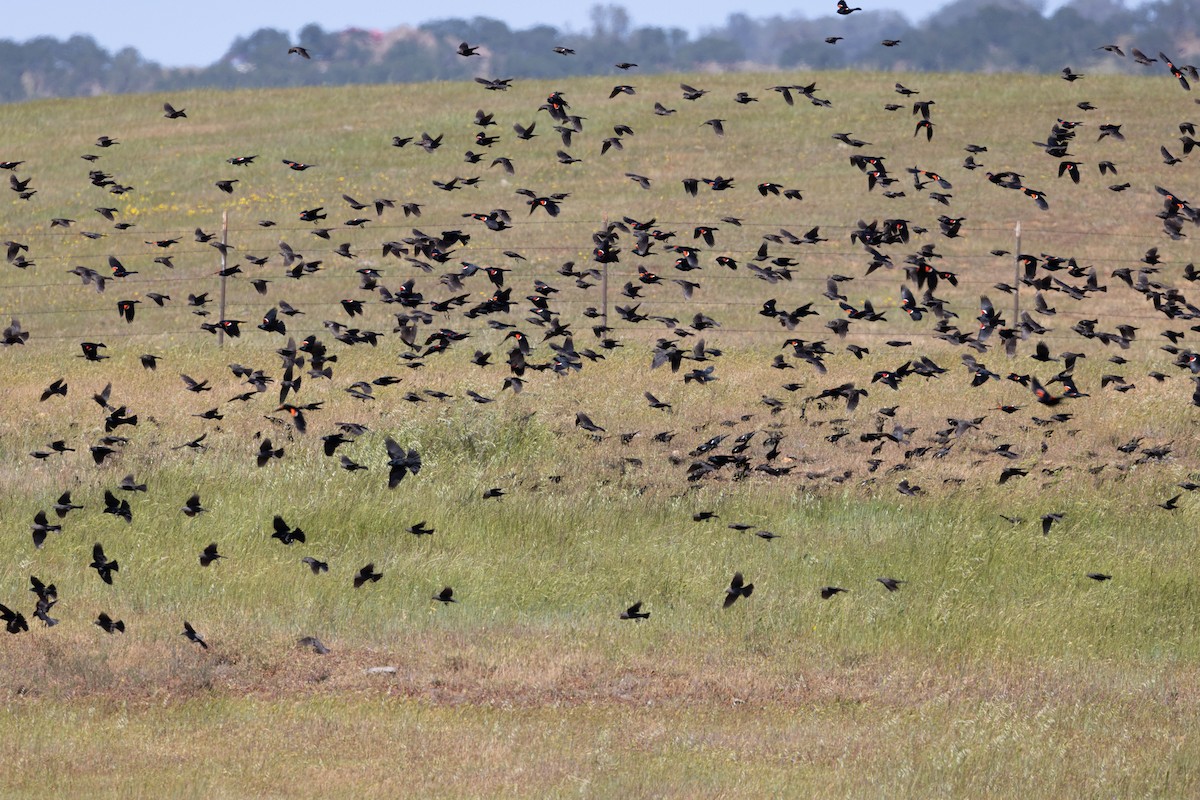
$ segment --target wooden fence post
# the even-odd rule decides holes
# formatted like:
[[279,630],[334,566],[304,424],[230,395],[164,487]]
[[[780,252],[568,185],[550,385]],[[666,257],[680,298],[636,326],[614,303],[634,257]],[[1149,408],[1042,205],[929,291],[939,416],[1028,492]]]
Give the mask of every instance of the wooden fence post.
[[225,273],[227,266],[228,222],[228,213],[226,209],[222,214],[221,242],[223,246],[220,250],[220,262],[221,266],[220,275],[219,310],[218,330],[217,332],[219,349],[224,346],[224,327],[222,323],[226,318],[226,289],[227,277]]

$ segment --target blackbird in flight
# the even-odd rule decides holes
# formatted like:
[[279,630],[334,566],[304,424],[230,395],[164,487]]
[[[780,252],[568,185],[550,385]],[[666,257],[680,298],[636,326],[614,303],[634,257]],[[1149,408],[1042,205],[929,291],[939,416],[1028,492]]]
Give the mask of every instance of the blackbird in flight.
[[112,585],[113,581],[112,577],[112,573],[119,571],[119,563],[115,560],[108,560],[100,543],[96,543],[93,548],[93,561],[89,566],[97,571],[100,578],[107,584]]
[[420,471],[422,464],[420,454],[415,450],[406,450],[397,443],[390,436],[385,438],[385,446],[387,451],[389,472],[388,488],[393,489],[402,482],[405,476],[409,474],[416,475]]
[[725,590],[725,596],[722,607],[727,609],[733,605],[740,597],[744,597],[748,598],[752,593],[754,589],[754,584],[749,584],[745,583],[741,572],[735,572],[731,580],[730,584]]
[[641,610],[643,603],[639,601],[629,607],[619,615],[621,620],[637,620],[648,619],[650,616],[650,612]]
[[368,582],[378,582],[382,576],[382,572],[376,572],[373,562],[367,564],[358,571],[353,579],[353,585],[356,589]]

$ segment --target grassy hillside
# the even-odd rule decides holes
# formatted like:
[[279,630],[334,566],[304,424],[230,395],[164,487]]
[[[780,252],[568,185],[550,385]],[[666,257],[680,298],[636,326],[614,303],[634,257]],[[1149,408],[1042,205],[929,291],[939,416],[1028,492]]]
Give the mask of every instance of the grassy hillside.
[[[216,288],[214,252],[191,237],[194,228],[217,231],[223,210],[230,212],[231,241],[241,254],[270,255],[281,239],[326,268],[306,282],[280,281],[279,270],[249,267],[230,287],[232,308],[240,312],[263,306],[244,278],[259,275],[277,281],[270,295],[323,302],[357,284],[335,276],[362,265],[381,266],[378,243],[410,234],[413,220],[391,210],[376,221],[372,208],[357,214],[339,199],[343,192],[367,204],[378,197],[424,205],[419,227],[430,233],[459,228],[475,237],[462,257],[483,265],[513,266],[520,276],[548,278],[567,259],[587,264],[591,232],[623,217],[657,221],[689,246],[697,223],[718,226],[716,253],[744,260],[782,226],[798,234],[817,224],[829,242],[805,248],[774,248],[803,262],[796,280],[775,293],[807,299],[828,274],[870,261],[847,238],[857,219],[905,218],[936,232],[938,214],[967,218],[960,240],[929,238],[962,275],[966,298],[1009,276],[1011,263],[988,254],[994,247],[1012,248],[1014,223],[1023,222],[1025,252],[1048,252],[1103,267],[1134,265],[1149,246],[1160,244],[1169,263],[1187,261],[1187,242],[1165,243],[1153,216],[1163,203],[1153,186],[1178,182],[1189,166],[1166,167],[1157,153],[1161,143],[1180,155],[1176,125],[1190,114],[1186,96],[1169,80],[1092,76],[1076,84],[1029,76],[888,76],[835,73],[826,75],[708,76],[687,79],[711,92],[695,103],[681,100],[676,77],[629,78],[639,93],[607,99],[614,80],[517,84],[508,92],[485,92],[478,84],[378,87],[36,103],[5,108],[6,159],[27,161],[15,171],[39,190],[31,201],[11,200],[4,231],[32,247],[40,269],[5,273],[5,312],[54,311],[44,335],[98,331],[87,310],[104,311],[105,329],[148,335],[164,328],[192,330],[179,304],[126,331],[116,323],[111,296],[57,287],[79,283],[60,272],[80,264],[108,272],[104,259],[114,254],[140,273],[119,284],[131,296],[175,283],[183,292]],[[1075,151],[1085,176],[1078,188],[1054,176],[1058,164],[1029,143],[1044,140],[1058,117],[1084,122]],[[1041,213],[1019,192],[1002,190],[960,167],[968,142],[989,147],[977,160],[993,171],[1014,170],[1049,195],[1052,212]],[[697,301],[758,300],[764,287],[745,273],[714,269],[709,258]],[[561,90],[585,127],[566,150],[583,162],[561,167],[553,155],[562,145],[541,105],[551,91]],[[892,200],[866,190],[866,177],[848,163],[851,153],[883,156],[907,197]],[[935,139],[914,136],[910,102],[892,90],[895,77],[934,104]],[[937,172],[954,182],[952,206],[942,207],[911,187],[910,165]],[[528,213],[520,188],[572,193],[558,219]],[[832,108],[815,107],[801,96],[792,108],[763,86],[812,81]],[[685,196],[680,180],[733,174],[737,190]],[[856,294],[894,303],[894,274],[860,276]],[[508,208],[522,224],[497,234],[461,214]],[[494,113],[501,141],[489,149],[474,145],[476,108]],[[320,205],[330,210],[331,240],[313,238],[298,212]],[[665,275],[675,259],[662,254],[642,261],[627,256],[615,270],[623,285],[642,264]],[[433,152],[389,146],[392,135],[414,136],[444,134],[444,146]],[[86,181],[90,168],[106,171],[133,191],[116,197]],[[802,190],[803,201],[759,196],[753,186],[766,180]],[[178,237],[172,273],[151,261],[164,252],[143,242]],[[600,155],[601,142],[621,122],[633,128],[623,148]],[[446,193],[430,185],[456,176],[484,178],[478,188]],[[119,235],[92,208],[116,207],[118,219],[137,226]],[[1102,123],[1120,123],[1127,141],[1092,141]],[[678,289],[667,284],[647,294],[678,312]],[[157,110],[164,99],[188,110],[188,119],[165,120]],[[89,101],[105,104],[104,124],[82,123]],[[385,276],[395,283],[418,272],[405,263],[389,264]],[[517,141],[509,126],[540,121],[532,141]],[[843,131],[873,145],[856,151],[830,138]],[[512,158],[518,171],[511,178],[489,163],[498,155]],[[332,254],[345,241],[360,258],[354,265]],[[1120,175],[1101,177],[1095,167],[1099,160],[1113,160]],[[279,163],[283,157],[319,165],[297,173]],[[252,167],[232,167],[226,157],[259,154]],[[723,118],[727,136],[716,138],[703,121]],[[570,293],[563,301],[594,303],[599,292]],[[652,178],[651,191],[639,190],[626,171]],[[76,218],[73,229],[47,228],[52,217]],[[373,219],[361,230],[339,225],[354,216]],[[224,195],[212,183],[237,178],[233,195]],[[678,111],[668,118],[653,115],[655,100]],[[741,89],[760,99],[744,106],[731,101]],[[105,150],[92,145],[101,134],[122,142]],[[366,320],[387,319],[386,307],[368,307]],[[468,149],[486,156],[479,165],[463,163]],[[741,229],[719,221],[726,215],[745,219]],[[1090,100],[1100,110],[1081,113],[1074,104]],[[504,250],[522,252],[529,264],[505,258]],[[96,241],[77,235],[80,230],[110,234]],[[1106,186],[1129,181],[1132,187],[1117,195]],[[762,322],[733,312],[740,326]],[[92,165],[77,156],[101,154]]]
[[[18,319],[29,341],[0,348],[6,412],[0,420],[1,603],[25,615],[32,630],[0,639],[9,723],[0,727],[5,796],[325,796],[355,793],[448,796],[721,796],[749,788],[771,796],[1013,796],[1188,796],[1197,790],[1196,502],[1190,490],[1199,476],[1189,360],[1192,236],[1164,236],[1160,186],[1186,196],[1195,183],[1195,154],[1168,167],[1158,147],[1182,157],[1179,124],[1195,114],[1191,98],[1168,78],[828,74],[628,77],[638,93],[610,98],[611,79],[515,84],[507,93],[459,84],[56,101],[0,108],[3,153],[36,195],[6,201],[1,239],[28,245],[29,266],[0,268],[0,319]],[[332,377],[307,375],[285,402],[309,406],[305,433],[280,408],[281,348],[312,334],[328,347]],[[605,301],[594,267],[592,233],[628,217],[664,233],[645,259],[626,229],[608,276],[608,331],[593,331]],[[1016,224],[1044,289],[1021,285],[1019,307],[1047,328],[1005,351],[1000,330],[1013,330],[1014,253]],[[229,212],[228,319],[243,320],[241,336],[216,343],[219,254],[192,231],[218,232]],[[850,233],[880,219],[907,219],[913,238],[876,247],[894,263],[880,268]],[[381,242],[399,241],[414,259],[415,233],[465,232],[444,263],[381,255]],[[1069,148],[1084,174],[1076,186],[1040,148],[1058,118],[1083,122]],[[585,121],[566,148],[540,105],[557,89]],[[504,268],[511,310],[467,315],[497,291],[482,272],[465,276],[462,263]],[[847,316],[826,293],[831,274],[851,307],[870,299],[885,320],[853,319],[845,337],[826,326]],[[941,277],[931,302],[902,267],[927,243]],[[421,455],[421,469],[389,490],[387,438]],[[984,172],[1014,171],[1048,196],[1049,210],[986,179]],[[30,574],[59,588],[51,628],[34,618]],[[425,299],[414,310],[360,285],[363,268],[394,294],[408,278]],[[852,155],[882,156],[896,184],[870,190]],[[513,329],[532,343],[519,392],[507,383]],[[281,299],[300,311],[282,336],[254,328]],[[558,218],[530,208],[517,189],[568,194]],[[577,358],[532,303],[538,280],[551,285],[547,317],[569,327]],[[649,367],[657,339],[675,340],[686,353],[679,369]],[[121,567],[109,587],[88,567],[96,541]],[[913,134],[912,100],[932,100],[933,141]],[[792,330],[759,313],[769,298],[783,310],[813,304]],[[1038,378],[1056,399],[1073,383],[1081,396],[1044,405],[1013,375]],[[814,82],[826,108],[763,87]],[[321,442],[343,422],[367,427],[328,457]],[[684,194],[683,179],[734,177],[734,189]],[[494,147],[476,146],[475,109],[495,113]],[[63,528],[35,548],[29,525],[40,509]],[[749,268],[765,240],[769,256],[798,262],[765,275]],[[509,209],[513,227],[496,232],[466,214]],[[270,537],[275,514],[307,536],[289,547]],[[289,278],[280,241],[320,269]],[[820,371],[784,341],[825,342]],[[821,394],[848,382],[868,392],[855,407]],[[99,466],[88,451],[110,433],[128,438]],[[698,247],[696,271],[677,272],[673,243]],[[130,502],[131,523],[102,512],[105,491]],[[398,315],[428,314],[410,344],[396,331]],[[1005,319],[979,339],[980,295]],[[735,570],[756,589],[722,610]],[[914,186],[911,165],[944,176],[953,187]],[[88,182],[89,168],[133,189],[118,196]],[[229,363],[260,369],[269,383],[256,393]],[[109,278],[102,293],[68,272],[80,265]],[[902,284],[926,307],[919,321],[899,308]],[[480,186],[444,193],[430,182],[479,176]],[[758,194],[760,182],[801,189],[802,200]],[[820,227],[815,245],[763,239]],[[105,419],[120,405],[140,420],[108,432]],[[83,507],[59,520],[51,508],[65,490]],[[432,153],[390,138],[445,135]],[[384,577],[355,590],[351,578],[369,561]],[[81,359],[80,341],[104,342],[105,361]],[[127,625],[110,636],[91,623],[101,611]],[[986,146],[975,172],[962,168],[966,144]],[[937,336],[939,298],[950,326],[966,343]],[[639,599],[652,617],[639,623],[617,617]],[[939,233],[941,215],[965,218],[957,238]],[[377,345],[354,341],[339,326],[380,332]],[[996,374],[975,387],[964,354]],[[1046,270],[1046,256],[1075,259],[1080,270]],[[299,214],[320,206],[328,240]],[[225,558],[202,568],[197,556],[212,541]],[[190,519],[180,509],[194,492],[208,511]],[[185,619],[208,641],[206,650],[180,636]],[[537,121],[536,138],[517,141],[510,126]],[[924,356],[947,372],[904,375]],[[1100,124],[1120,124],[1125,140],[1097,139]],[[132,324],[117,316],[119,300],[139,300]],[[179,374],[211,383],[211,392],[188,393]],[[710,91],[696,102],[680,99],[680,82]],[[265,438],[284,455],[255,465]],[[692,235],[701,224],[718,227],[711,247]],[[302,555],[329,562],[329,574],[312,575]],[[187,119],[163,119],[162,102],[187,109]],[[854,149],[831,138],[840,131],[872,144]],[[468,336],[439,351],[438,329]],[[623,149],[600,147],[624,123]],[[113,279],[109,256],[137,274]],[[362,300],[362,316],[350,317],[340,301]],[[92,209],[114,207],[119,231]],[[1092,266],[1099,291],[1078,292]],[[146,493],[116,488],[131,473]],[[39,397],[58,378],[67,396]],[[1081,337],[1085,319],[1109,339]],[[672,278],[699,283],[689,300]],[[317,635],[329,654],[296,644]],[[510,156],[516,175],[487,165]],[[714,382],[683,379],[710,366]],[[615,311],[638,303],[639,323]],[[458,603],[431,600],[446,585]],[[106,409],[91,398],[111,383]],[[723,138],[702,123],[723,118]],[[893,390],[879,372],[902,373]],[[558,164],[559,148],[583,162]]]

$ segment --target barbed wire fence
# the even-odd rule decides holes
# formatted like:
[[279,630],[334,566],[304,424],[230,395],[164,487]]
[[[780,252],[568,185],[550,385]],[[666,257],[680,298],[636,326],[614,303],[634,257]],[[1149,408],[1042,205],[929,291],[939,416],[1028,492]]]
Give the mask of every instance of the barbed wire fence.
[[[581,308],[605,330],[621,335],[662,332],[661,328],[613,321],[610,312],[621,300],[650,301],[656,309],[684,309],[703,314],[707,308],[743,311],[762,307],[762,300],[746,299],[748,280],[809,298],[819,326],[803,325],[787,328],[761,314],[752,315],[761,325],[720,326],[722,332],[758,337],[769,335],[828,336],[823,320],[842,315],[840,305],[812,288],[829,280],[829,273],[815,268],[819,264],[863,262],[864,250],[848,242],[853,225],[820,225],[828,236],[791,252],[801,261],[772,275],[702,263],[678,274],[682,276],[695,271],[702,276],[705,297],[630,296],[628,286],[669,284],[677,270],[661,263],[649,272],[656,277],[647,282],[626,247],[616,262],[598,263],[565,231],[578,231],[580,240],[608,227],[610,220],[544,218],[522,222],[555,229],[547,244],[523,245],[517,260],[504,245],[475,237],[460,251],[470,262],[450,257],[412,269],[409,274],[388,277],[437,279],[455,271],[449,264],[500,261],[521,281],[552,281],[565,276],[550,264],[587,261],[575,268],[592,280],[580,280],[576,287],[583,293],[554,298],[555,306]],[[200,272],[193,266],[178,273],[166,269],[153,276],[137,269],[124,278],[104,277],[104,290],[93,294],[105,297],[117,286],[142,298],[155,287],[182,286],[201,295],[217,293],[217,319],[263,306],[237,293],[230,300],[230,256],[271,248],[271,268],[279,266],[274,252],[279,245],[264,243],[267,233],[279,240],[313,232],[312,226],[230,223],[229,211],[223,211],[214,235],[222,247],[208,247],[184,241],[192,232],[177,230],[139,230],[137,236],[147,244],[131,248],[132,238],[124,235],[117,246],[83,254],[42,253],[34,258],[36,272],[20,271],[21,279],[0,280],[0,314],[19,319],[78,318],[110,313],[115,303],[31,305],[25,294],[44,289],[53,294],[80,288],[81,281],[51,278],[57,268],[70,275],[72,263],[114,258],[142,262],[161,252],[173,259],[200,261],[210,257],[213,269]],[[1013,280],[1008,286],[1014,321],[1022,309],[1022,241],[1039,242],[1033,249],[1071,257],[1070,241],[1095,240],[1105,242],[1104,253],[1079,258],[1089,266],[1104,267],[1136,263],[1135,259],[1114,254],[1114,243],[1146,248],[1163,242],[1162,235],[1054,228],[1041,229],[1018,222],[1011,227],[989,226],[971,228],[971,236],[1011,237],[1012,250],[1003,257],[987,253],[954,253],[952,261],[969,268],[955,278],[956,291],[984,293],[995,287],[1011,263]],[[357,253],[347,257],[327,237],[313,246],[296,247],[297,258],[321,265],[330,257],[345,257],[349,266],[382,272],[388,257]],[[391,235],[408,236],[420,228],[439,230],[462,224],[463,219],[429,217],[398,222],[375,221],[366,229],[377,233],[376,245]],[[887,340],[902,337],[936,337],[938,332],[909,325],[884,329],[856,326],[853,336]],[[82,233],[61,228],[0,235],[7,242],[20,238],[36,255],[38,242],[61,242]],[[200,330],[177,322],[169,325],[158,324],[151,330],[106,330],[103,335],[124,338],[190,335]],[[853,276],[853,287],[888,287],[891,294],[904,280],[893,267]],[[324,266],[297,279],[308,286],[350,281],[356,273]],[[742,222],[739,238],[751,240],[753,232],[782,230],[796,224],[795,220]],[[710,247],[702,252],[707,256],[725,255],[740,264],[755,258],[757,247]],[[78,338],[77,334],[63,332],[64,325],[45,324],[35,333],[36,339],[55,340]],[[1161,313],[1123,309],[1121,315],[1125,320],[1165,322]],[[1053,313],[1068,320],[1095,316],[1095,309],[1061,308]],[[311,290],[304,307],[337,309],[342,301],[312,296]],[[691,228],[697,221],[660,220],[656,229]],[[298,334],[320,334],[326,326],[288,328]],[[1077,338],[1074,334],[1050,331],[1041,337],[1048,340]],[[968,270],[976,265],[996,267],[987,277]],[[155,240],[180,239],[170,248],[154,248]],[[225,331],[219,325],[214,335],[218,348],[224,344]],[[263,271],[255,275],[271,282],[283,274]],[[176,301],[175,310],[207,311],[201,307],[184,306]],[[670,251],[657,251],[650,256],[672,258]],[[249,277],[245,271],[237,273],[239,286]],[[346,229],[345,234],[362,238],[362,232]],[[435,278],[436,268],[443,265],[449,267]],[[527,252],[532,260],[517,267]]]

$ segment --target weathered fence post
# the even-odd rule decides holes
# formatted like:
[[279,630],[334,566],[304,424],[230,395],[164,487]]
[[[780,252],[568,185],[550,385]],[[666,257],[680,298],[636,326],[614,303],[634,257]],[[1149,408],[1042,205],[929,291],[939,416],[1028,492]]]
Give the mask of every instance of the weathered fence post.
[[220,274],[219,309],[218,332],[218,346],[223,348],[224,338],[224,327],[223,323],[226,318],[227,249],[228,239],[228,213],[226,209],[222,214],[221,242],[223,246],[219,248],[221,269]]
[[1015,226],[1014,277],[1014,294],[1013,319],[1011,324],[1015,327],[1018,323],[1020,310],[1021,260],[1021,224],[1019,220]]
[[[608,291],[609,263],[606,258],[602,264],[601,285],[601,293],[602,297],[601,310],[601,318],[603,327],[607,329],[608,325]],[[606,215],[603,222],[603,227],[604,231],[608,231],[608,219]]]

